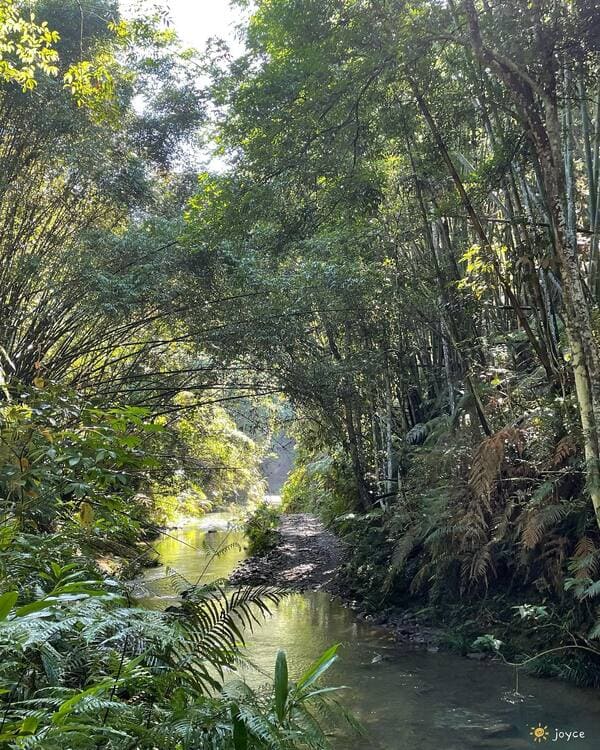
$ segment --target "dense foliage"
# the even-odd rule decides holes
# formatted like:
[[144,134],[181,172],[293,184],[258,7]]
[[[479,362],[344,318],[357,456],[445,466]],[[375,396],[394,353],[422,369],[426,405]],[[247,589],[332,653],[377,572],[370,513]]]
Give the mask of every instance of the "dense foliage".
[[201,586],[171,575],[176,594],[187,592],[180,605],[162,614],[137,607],[122,579],[136,574],[153,553],[150,543],[167,521],[235,503],[254,503],[265,493],[260,463],[268,453],[280,406],[272,399],[273,385],[257,385],[242,366],[217,358],[212,337],[204,337],[203,309],[219,310],[228,300],[208,297],[200,284],[189,290],[190,250],[182,244],[183,208],[196,187],[195,166],[206,116],[206,95],[198,81],[199,55],[181,47],[161,8],[138,8],[126,19],[112,0],[0,2],[0,662],[0,746],[18,748],[176,748],[245,750],[328,747],[334,696],[317,683],[337,657],[335,646],[297,680],[289,681],[285,653],[279,653],[273,683],[255,691],[236,678],[245,635],[283,596],[268,588],[229,590],[224,582]]
[[[171,615],[130,607],[123,590],[116,582],[101,577],[92,562],[76,554],[67,535],[44,541],[3,528],[0,553],[4,584],[16,587],[0,595],[0,679],[3,691],[0,742],[3,747],[52,748],[146,748],[259,750],[265,748],[326,748],[329,743],[316,718],[334,709],[315,683],[336,659],[337,646],[328,651],[293,683],[289,682],[285,654],[280,652],[271,689],[256,691],[225,675],[235,669],[243,627],[247,630],[279,600],[281,594],[267,589],[244,589],[228,594],[216,584],[193,588],[181,608]],[[177,580],[173,584],[190,586],[190,582]],[[36,567],[43,558],[44,570]]]
[[188,213],[188,239],[212,295],[245,293],[244,313],[235,310],[219,331],[220,352],[267,370],[296,406],[301,463],[284,492],[294,507],[317,508],[350,536],[355,553],[346,581],[379,607],[415,599],[448,615],[452,603],[475,602],[475,629],[537,630],[532,619],[513,620],[514,606],[542,607],[550,619],[545,632],[556,632],[556,642],[596,649],[600,508],[598,266],[599,197],[598,21],[594,3],[582,2],[369,2],[279,0],[258,3],[245,31],[246,53],[227,66],[219,57],[211,61],[220,153],[232,166],[225,174],[205,175]]
[[280,512],[273,506],[265,502],[257,505],[245,520],[243,529],[248,542],[248,550],[251,555],[263,555],[275,547],[279,539],[278,529],[280,520]]
[[[374,609],[412,606],[451,627],[457,647],[499,650],[514,658],[557,647],[531,665],[543,672],[598,683],[600,536],[600,32],[596,3],[586,0],[540,2],[469,0],[259,0],[248,10],[243,53],[235,60],[223,44],[212,44],[205,55],[183,49],[160,7],[139,8],[126,20],[113,0],[0,0],[0,665],[1,742],[10,747],[326,748],[329,695],[314,684],[335,658],[334,648],[293,684],[280,654],[271,691],[253,691],[224,677],[237,663],[243,631],[281,595],[269,590],[230,591],[173,580],[188,592],[181,608],[160,615],[133,607],[122,584],[106,574],[134,575],[162,523],[230,503],[255,503],[264,493],[261,465],[292,406],[298,462],[282,494],[287,509],[317,512],[344,537],[352,553],[344,571],[346,591]],[[255,552],[276,542],[277,513],[261,505],[246,526]],[[213,144],[222,170],[200,172],[201,150]]]

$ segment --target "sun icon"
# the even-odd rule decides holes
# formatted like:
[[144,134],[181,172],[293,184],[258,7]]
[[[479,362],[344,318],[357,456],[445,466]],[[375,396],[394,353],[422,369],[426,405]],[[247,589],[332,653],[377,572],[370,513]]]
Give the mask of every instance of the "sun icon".
[[535,727],[531,728],[530,734],[533,738],[533,741],[541,743],[547,741],[549,736],[548,727],[539,724]]

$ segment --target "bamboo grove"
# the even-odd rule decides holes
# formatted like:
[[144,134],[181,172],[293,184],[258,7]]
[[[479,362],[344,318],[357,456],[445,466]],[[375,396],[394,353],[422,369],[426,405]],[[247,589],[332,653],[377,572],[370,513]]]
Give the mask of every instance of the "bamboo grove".
[[[335,645],[292,685],[284,652],[279,653],[272,685],[255,691],[236,676],[244,638],[278,603],[285,593],[268,587],[231,589],[226,582],[190,581],[172,571],[166,582],[175,596],[186,590],[186,602],[166,613],[139,607],[127,582],[156,557],[151,544],[167,520],[257,499],[265,493],[260,463],[270,447],[272,423],[278,411],[271,383],[249,382],[245,369],[219,361],[204,340],[205,322],[187,312],[226,303],[188,284],[190,253],[183,245],[183,208],[196,189],[196,165],[206,117],[206,93],[199,83],[199,54],[181,47],[162,8],[138,8],[124,19],[116,3],[99,0],[27,3],[0,1],[0,748],[176,748],[249,750],[331,746],[319,722],[341,714],[316,683],[337,658]],[[208,567],[220,549],[196,550]]]
[[[188,212],[187,238],[209,271],[211,293],[242,288],[250,293],[236,329],[219,333],[220,349],[269,371],[297,408],[300,464],[284,492],[293,507],[315,507],[347,531],[357,552],[347,580],[380,604],[405,592],[453,601],[462,596],[517,596],[576,611],[569,620],[583,641],[588,638],[597,588],[599,491],[598,404],[599,179],[600,171],[599,29],[597,9],[592,2],[364,2],[280,0],[258,4],[245,31],[246,54],[228,66],[214,56],[212,99],[217,105],[218,147],[231,168],[221,175],[205,175]],[[347,520],[348,511],[367,514],[364,522]],[[327,499],[310,499],[315,486]]]

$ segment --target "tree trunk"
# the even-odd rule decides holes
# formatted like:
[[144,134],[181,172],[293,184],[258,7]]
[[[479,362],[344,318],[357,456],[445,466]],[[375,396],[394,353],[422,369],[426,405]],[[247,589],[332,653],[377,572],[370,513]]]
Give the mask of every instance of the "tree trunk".
[[370,489],[365,476],[365,469],[360,448],[360,443],[355,425],[355,418],[351,395],[344,394],[343,398],[344,414],[344,418],[348,440],[348,444],[353,471],[357,485],[359,508],[365,512],[371,509],[372,501],[372,497]]
[[386,371],[385,382],[386,417],[385,428],[386,456],[385,488],[388,494],[393,493],[395,484],[393,476],[394,465],[393,444],[393,398],[389,370],[389,366]]

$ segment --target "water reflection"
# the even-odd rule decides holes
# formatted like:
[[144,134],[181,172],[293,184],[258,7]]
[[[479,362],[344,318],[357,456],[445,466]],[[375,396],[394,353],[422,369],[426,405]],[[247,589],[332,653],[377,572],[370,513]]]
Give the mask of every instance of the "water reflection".
[[[566,684],[521,677],[520,685],[523,701],[509,701],[514,687],[514,675],[511,669],[498,664],[478,663],[450,655],[419,652],[398,648],[386,632],[356,621],[352,613],[321,592],[288,596],[267,621],[248,636],[247,652],[251,660],[270,675],[279,646],[287,650],[292,674],[299,674],[312,660],[333,643],[342,643],[341,659],[332,670],[330,679],[333,683],[352,686],[344,695],[343,702],[355,710],[367,730],[364,739],[338,737],[339,750],[351,747],[361,750],[521,750],[535,746],[529,732],[536,724],[548,725],[550,735],[546,746],[590,750],[600,748],[600,698],[597,692],[577,689]],[[213,514],[200,525],[180,530],[173,534],[192,546],[185,546],[174,539],[162,539],[157,546],[164,564],[173,567],[192,581],[203,573],[208,558],[202,544],[209,536],[211,547],[241,541],[240,535],[223,528],[227,518]],[[205,579],[226,576],[244,553],[238,548],[229,548],[204,575]],[[159,580],[166,570],[156,569],[147,572],[147,585],[157,594],[146,602],[150,606],[166,607]],[[584,731],[585,738],[555,740],[555,729]],[[263,683],[266,677],[247,667],[243,670],[245,678],[255,684]],[[206,528],[221,524],[219,531],[208,534]]]
[[163,609],[177,598],[170,576],[174,572],[192,584],[226,578],[245,555],[243,534],[238,530],[231,513],[210,513],[195,522],[178,529],[171,529],[154,545],[163,565],[146,571],[143,578],[144,590],[138,591],[138,598],[144,605],[157,609]]
[[[565,684],[520,677],[520,690],[525,699],[515,703],[505,699],[514,692],[514,672],[498,664],[481,664],[446,654],[399,649],[385,632],[354,620],[353,614],[322,593],[289,596],[266,624],[249,637],[248,650],[252,660],[270,670],[279,644],[285,647],[293,670],[297,673],[332,643],[342,642],[341,658],[330,673],[332,682],[351,686],[343,701],[353,708],[367,729],[368,744],[357,743],[360,748],[386,749],[453,750],[483,748],[513,750],[534,746],[529,731],[540,722],[548,725],[553,740],[555,727],[583,731],[587,737],[575,741],[581,750],[600,747],[600,698],[595,691],[578,690]],[[261,681],[248,670],[245,676],[256,683]],[[567,741],[554,742],[555,747],[567,746]],[[340,748],[348,747],[345,740],[340,740]]]

